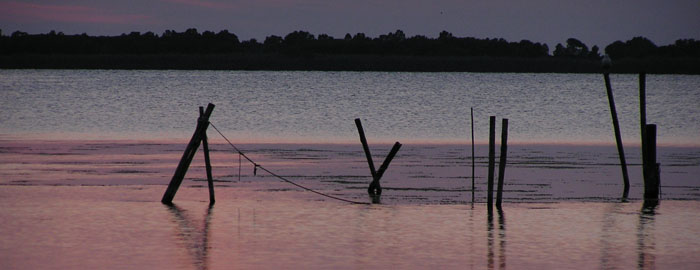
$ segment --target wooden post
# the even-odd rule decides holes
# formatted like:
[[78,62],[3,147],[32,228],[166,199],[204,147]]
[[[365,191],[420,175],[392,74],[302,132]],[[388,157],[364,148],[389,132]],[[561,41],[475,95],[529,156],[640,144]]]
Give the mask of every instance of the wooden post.
[[648,168],[651,164],[645,159],[647,158],[646,151],[646,135],[645,137],[646,131],[646,108],[645,85],[645,73],[639,73],[639,85],[640,119],[640,130],[641,142],[642,162],[642,166],[643,178],[646,182]]
[[[204,154],[205,162],[205,166],[206,170],[210,201],[210,205],[213,205],[215,203],[214,188],[212,173],[212,167],[210,161],[209,151],[206,130],[205,130],[202,137],[202,145]],[[202,117],[204,113],[203,107],[201,105],[199,108],[200,113],[200,117]]]
[[376,172],[368,144],[365,135],[361,122],[362,121],[358,118],[354,120],[359,133],[360,138],[366,158],[368,162],[372,177],[374,178],[376,176]]
[[207,178],[209,193],[210,204],[213,205],[215,202],[214,186],[212,174],[212,165],[211,167],[209,152],[207,138],[206,134],[205,134],[202,139],[203,152],[204,152],[206,170]]
[[646,156],[645,160],[649,163],[646,167],[646,171],[644,181],[644,199],[658,199],[660,182],[660,165],[656,159],[656,138],[657,130],[656,125],[650,124],[646,126],[645,135]]
[[488,167],[487,198],[488,210],[491,214],[493,210],[493,188],[494,180],[495,146],[495,116],[490,116],[489,127],[489,156]]
[[619,126],[613,95],[610,82],[609,73],[605,71],[604,76],[605,84],[607,92],[607,95],[610,107],[614,130],[617,147],[623,175],[624,190],[623,193],[623,199],[626,199],[628,197],[629,189],[629,179],[627,171],[626,162]]
[[470,108],[471,114],[471,138],[472,138],[471,142],[471,146],[472,160],[471,158],[472,164],[472,203],[474,203],[475,199],[475,159],[474,134],[474,121],[473,108],[474,107]]
[[[390,163],[402,145],[398,142],[395,143],[389,153],[380,167],[379,170],[375,170],[375,168],[369,148],[364,132],[361,122],[358,117],[355,121],[360,137],[361,142],[366,156],[373,179],[368,188],[368,193],[373,196],[381,195],[382,190],[381,189],[380,180],[384,173],[387,169]],[[378,198],[373,202],[379,202]]]
[[191,139],[187,146],[172,178],[162,198],[161,202],[165,204],[172,204],[172,201],[181,183],[202,140],[203,136],[205,136],[209,124],[208,120],[215,106],[214,104],[209,103],[206,110],[198,120],[197,126]]
[[499,167],[499,171],[497,191],[496,206],[499,211],[501,210],[502,197],[505,168],[506,167],[507,147],[508,122],[508,119],[502,119],[502,128],[501,147]]

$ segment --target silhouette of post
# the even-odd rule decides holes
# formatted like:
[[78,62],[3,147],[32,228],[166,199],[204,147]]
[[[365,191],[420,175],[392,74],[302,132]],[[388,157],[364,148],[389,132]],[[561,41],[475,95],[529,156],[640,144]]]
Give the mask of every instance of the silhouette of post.
[[[209,152],[207,136],[205,131],[202,137],[202,144],[205,161],[205,165],[208,185],[209,193],[210,204],[214,204],[215,202],[214,187],[212,173],[212,165],[211,167]],[[200,106],[199,109],[201,118],[204,114],[203,107]]]
[[[209,118],[215,106],[214,104],[209,103],[203,114],[199,117],[195,131],[184,152],[173,176],[162,198],[161,202],[165,204],[172,204],[172,201],[181,184],[195,154],[199,146],[206,134],[206,130],[209,125]],[[210,193],[210,198],[213,197],[213,193]]]
[[505,168],[506,167],[507,145],[508,123],[508,119],[502,119],[502,128],[501,147],[499,167],[499,171],[497,191],[496,206],[499,211],[501,210],[502,197]]
[[639,73],[639,85],[640,119],[640,131],[641,141],[642,163],[642,168],[643,178],[646,182],[648,168],[651,164],[647,161],[646,146],[646,105],[645,82],[645,73]]
[[493,210],[493,190],[494,180],[495,146],[495,116],[490,116],[489,127],[489,156],[488,167],[487,198],[488,210],[491,214]]
[[390,163],[402,145],[398,142],[395,143],[389,153],[380,167],[379,170],[375,170],[375,168],[370,151],[361,122],[358,117],[355,122],[360,138],[368,163],[373,179],[368,188],[368,193],[372,196],[377,196],[381,195],[382,190],[381,189],[380,180],[386,170],[387,170]]
[[473,108],[474,107],[470,108],[471,114],[471,138],[472,138],[471,142],[471,146],[472,160],[471,158],[472,164],[472,203],[474,203],[475,197],[475,163],[474,156],[475,158],[474,151],[475,153],[474,140],[474,119]]
[[658,199],[659,195],[660,177],[660,165],[657,161],[656,152],[656,139],[657,129],[656,125],[650,124],[646,125],[645,136],[646,141],[645,144],[645,160],[649,164],[645,166],[644,189],[644,199]]
[[613,94],[610,82],[609,74],[606,70],[603,75],[604,75],[605,84],[609,103],[615,136],[617,148],[621,165],[623,177],[624,188],[623,195],[623,199],[626,199],[628,197],[629,187],[629,180],[623,146],[620,131],[616,110]]

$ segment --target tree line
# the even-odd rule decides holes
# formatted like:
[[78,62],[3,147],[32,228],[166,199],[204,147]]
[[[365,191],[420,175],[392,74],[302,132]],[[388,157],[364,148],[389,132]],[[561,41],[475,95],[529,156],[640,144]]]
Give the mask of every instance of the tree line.
[[209,31],[200,33],[195,29],[188,29],[183,32],[168,30],[161,34],[133,32],[116,36],[67,35],[53,31],[49,33],[32,35],[17,31],[8,36],[0,36],[0,51],[4,54],[32,53],[39,54],[152,54],[169,53],[192,54],[251,53],[279,53],[291,55],[326,54],[358,54],[479,56],[539,57],[548,55],[548,48],[546,44],[535,43],[525,40],[518,42],[509,42],[503,39],[458,38],[447,32],[443,31],[437,39],[418,35],[408,38],[401,29],[372,39],[361,32],[353,36],[348,34],[343,38],[335,38],[325,34],[315,35],[305,31],[295,31],[283,37],[273,35],[266,37],[262,43],[254,39],[240,41],[236,35],[225,30],[216,33]]
[[[193,28],[181,32],[167,30],[161,34],[133,32],[116,36],[67,35],[54,31],[44,34],[29,34],[17,31],[8,36],[0,34],[0,54],[208,54],[245,53],[276,53],[290,55],[328,54],[349,55],[357,54],[370,55],[446,56],[530,57],[600,58],[602,53],[597,45],[590,48],[575,37],[567,39],[564,45],[558,43],[550,56],[547,44],[525,40],[518,42],[509,42],[501,38],[495,39],[481,39],[470,37],[457,37],[443,30],[436,39],[420,35],[408,37],[400,30],[372,38],[360,33],[353,35],[347,34],[342,38],[335,38],[326,34],[314,35],[305,31],[295,31],[283,37],[274,35],[266,37],[261,43],[255,39],[240,41],[238,36],[225,30],[216,33],[209,31],[200,32]],[[613,58],[676,57],[700,57],[700,42],[693,39],[681,39],[670,45],[658,46],[645,37],[636,37],[625,42],[617,41],[605,47],[605,52]]]
[[[337,71],[410,71],[511,72],[597,73],[601,71],[600,60],[602,52],[598,46],[589,47],[578,39],[570,38],[563,44],[557,44],[550,55],[547,44],[528,41],[510,42],[503,39],[481,39],[470,37],[457,37],[443,30],[436,39],[418,35],[408,38],[403,31],[399,30],[372,38],[360,33],[337,38],[324,34],[316,36],[306,31],[295,31],[283,37],[272,35],[260,42],[255,39],[241,41],[236,35],[225,30],[216,33],[209,31],[199,33],[195,28],[182,32],[168,30],[159,35],[152,32],[141,33],[135,32],[114,36],[67,35],[54,31],[44,34],[29,34],[17,31],[8,36],[0,33],[0,68],[61,69],[197,69],[220,70],[314,70]],[[604,48],[614,61],[612,72],[631,73],[700,74],[700,41],[681,39],[670,45],[657,46],[645,37],[636,37],[625,42],[617,41]]]

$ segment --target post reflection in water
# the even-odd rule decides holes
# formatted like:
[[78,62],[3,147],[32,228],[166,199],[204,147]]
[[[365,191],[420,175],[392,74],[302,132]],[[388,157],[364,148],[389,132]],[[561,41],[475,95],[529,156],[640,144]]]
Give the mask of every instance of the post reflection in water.
[[203,221],[203,225],[200,230],[192,220],[185,216],[187,211],[175,205],[165,205],[173,215],[173,220],[177,225],[178,230],[177,239],[181,241],[188,253],[191,255],[193,264],[197,269],[203,270],[208,269],[208,255],[207,253],[209,248],[208,244],[209,226],[213,208],[213,204],[208,206],[205,217]]
[[601,248],[600,265],[600,269],[607,269],[616,268],[616,263],[622,260],[624,254],[620,254],[625,248],[620,245],[621,239],[625,237],[618,234],[624,231],[621,227],[624,223],[620,214],[625,204],[623,203],[613,203],[606,207],[605,212],[602,218],[602,226],[600,236],[600,250]]
[[639,215],[639,219],[637,235],[637,243],[638,259],[637,263],[638,269],[655,269],[655,241],[654,234],[655,212],[658,204],[658,200],[645,200]]
[[[499,217],[498,218],[498,251],[499,269],[506,269],[506,251],[505,216],[503,210],[498,210]],[[488,249],[487,256],[487,263],[488,269],[494,269],[495,265],[494,244],[494,231],[493,216],[493,212],[488,212],[487,227],[487,245]]]

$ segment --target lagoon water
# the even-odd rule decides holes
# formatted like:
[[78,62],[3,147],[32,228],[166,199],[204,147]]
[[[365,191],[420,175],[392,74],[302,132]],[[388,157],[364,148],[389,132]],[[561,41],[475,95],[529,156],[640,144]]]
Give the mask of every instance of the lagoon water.
[[336,269],[424,269],[429,268],[452,269],[697,269],[700,264],[700,249],[698,231],[700,205],[695,201],[665,201],[655,208],[643,208],[642,203],[588,203],[572,202],[524,204],[506,204],[504,212],[488,217],[485,205],[352,205],[334,201],[309,201],[302,194],[254,193],[233,189],[219,189],[217,205],[208,208],[206,188],[182,188],[175,206],[169,207],[156,201],[162,190],[160,186],[82,187],[12,187],[0,188],[0,259],[4,269]]
[[[0,70],[0,269],[394,269],[700,269],[700,108],[700,76],[649,75],[647,83],[647,121],[659,125],[659,160],[662,164],[662,199],[659,205],[648,205],[640,200],[643,188],[639,158],[637,76],[613,74],[612,81],[628,157],[631,184],[630,201],[620,202],[621,181],[602,76],[593,74],[504,74],[446,73],[176,71],[71,70]],[[229,146],[210,130],[217,203],[209,208],[202,156],[198,152],[172,207],[159,202],[196,122],[197,108],[210,102],[217,105],[211,121],[261,165],[319,191],[367,203],[366,187],[370,176],[352,119],[360,116],[378,164],[396,139],[405,144],[383,179],[382,204],[360,205],[336,201],[301,190],[244,164],[241,172]],[[486,142],[488,115],[510,118],[508,163],[504,196],[504,211],[488,216],[485,202]],[[471,203],[467,150],[470,107],[474,107],[476,125],[476,203]]]
[[[210,102],[217,105],[211,121],[234,139],[260,142],[355,142],[357,137],[353,119],[361,118],[371,141],[464,142],[468,140],[470,107],[474,107],[476,140],[486,142],[489,114],[510,119],[509,142],[568,143],[614,143],[612,125],[602,75],[594,74],[427,73],[369,72],[282,72],[260,71],[167,71],[91,70],[1,70],[0,75],[0,105],[3,109],[0,119],[0,136],[7,138],[27,137],[54,138],[78,137],[83,138],[184,138],[190,136],[196,119],[197,108]],[[668,75],[647,75],[647,120],[659,126],[659,144],[700,145],[700,76]],[[636,75],[611,75],[623,140],[635,145],[639,140],[638,83]]]

